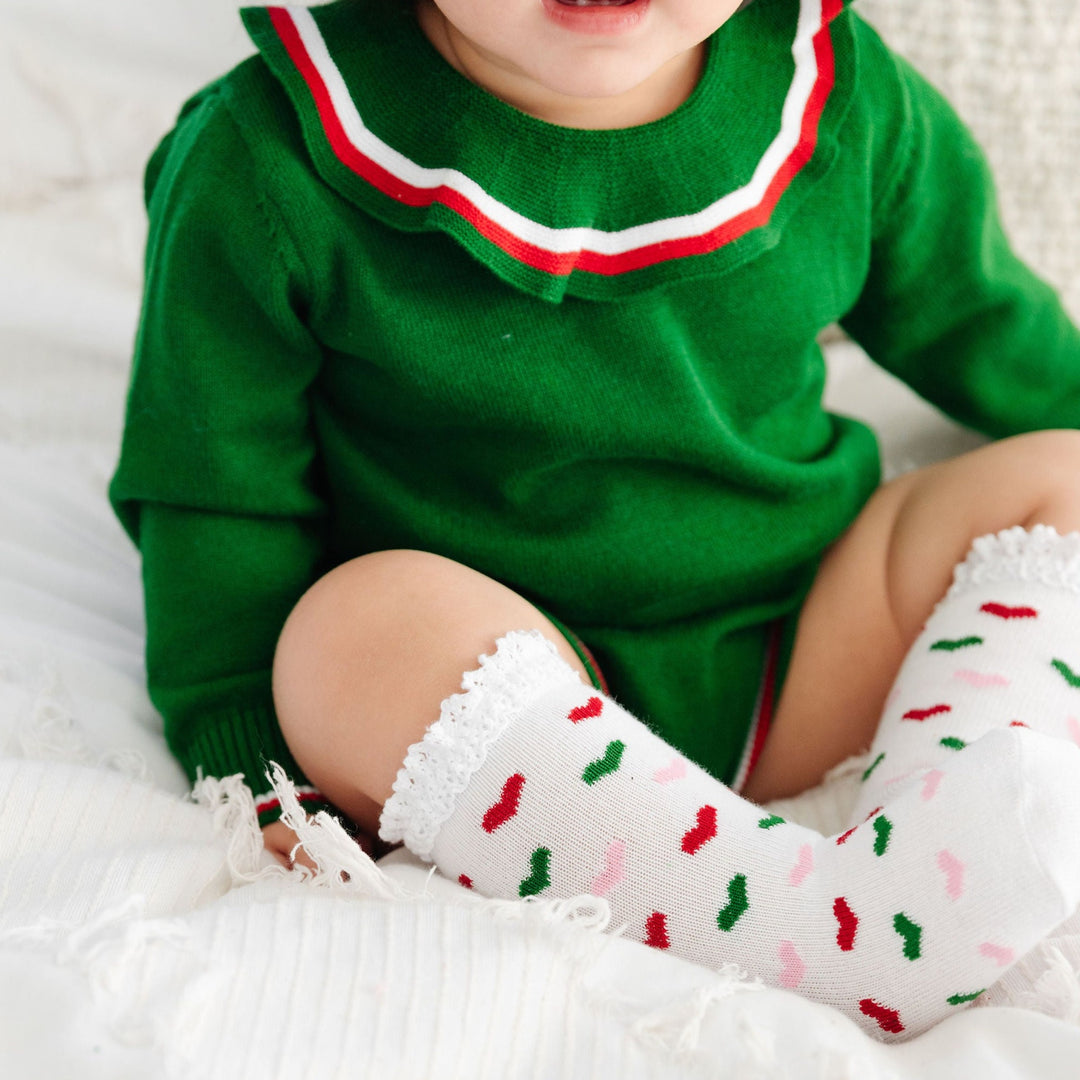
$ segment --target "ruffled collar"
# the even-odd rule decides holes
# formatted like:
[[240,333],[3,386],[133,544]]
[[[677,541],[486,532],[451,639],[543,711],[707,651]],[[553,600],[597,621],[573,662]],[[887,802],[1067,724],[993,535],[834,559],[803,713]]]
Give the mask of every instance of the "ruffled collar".
[[636,127],[602,131],[565,128],[528,116],[471,83],[444,60],[425,37],[411,11],[383,0],[342,0],[320,7],[247,8],[242,13],[248,32],[295,106],[314,166],[324,180],[386,225],[409,231],[443,230],[508,283],[549,301],[569,295],[608,300],[682,278],[726,272],[776,244],[783,224],[836,158],[836,135],[850,94],[835,94],[839,49],[850,37],[841,0],[761,0],[732,18],[711,38],[700,83],[684,104],[661,120]]

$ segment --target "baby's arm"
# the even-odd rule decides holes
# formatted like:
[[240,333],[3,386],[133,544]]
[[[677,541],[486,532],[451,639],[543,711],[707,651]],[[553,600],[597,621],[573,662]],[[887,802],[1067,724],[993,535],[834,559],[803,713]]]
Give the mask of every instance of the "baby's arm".
[[[307,393],[320,368],[321,353],[303,322],[304,267],[220,94],[212,89],[194,101],[151,161],[146,180],[151,226],[147,253],[146,286],[120,464],[109,492],[118,515],[142,552],[147,620],[147,664],[150,695],[164,718],[167,741],[190,777],[242,773],[257,797],[270,788],[264,772],[268,760],[280,761],[296,782],[310,809],[315,801],[279,732],[272,704],[270,673],[276,639],[290,609],[314,578],[323,555],[323,501],[319,492]],[[261,818],[265,824],[278,813],[270,800],[263,800]]]
[[[295,831],[279,819],[262,827],[264,847],[281,865],[290,868],[298,864],[312,870],[316,870],[316,865],[300,844],[300,840]],[[353,838],[365,853],[372,857],[377,856],[377,843],[371,835],[363,831],[354,831]]]
[[842,324],[872,358],[959,421],[996,437],[1038,429],[1080,427],[1080,335],[1053,289],[1032,272],[1013,252],[1000,221],[993,181],[983,153],[949,104],[906,62],[892,55],[865,24],[858,24],[864,61],[859,72],[878,111],[870,135],[875,173],[874,236],[865,290]]
[[316,866],[301,846],[296,832],[282,821],[278,820],[262,827],[262,831],[264,846],[282,866],[290,868],[296,863],[314,870]]

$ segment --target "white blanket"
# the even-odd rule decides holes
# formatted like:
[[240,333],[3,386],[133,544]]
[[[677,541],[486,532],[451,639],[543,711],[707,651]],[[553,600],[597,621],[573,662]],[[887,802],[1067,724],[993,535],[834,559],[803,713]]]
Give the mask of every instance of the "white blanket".
[[[115,454],[137,297],[142,233],[138,170],[184,95],[248,51],[231,5],[223,0],[101,0],[6,0],[0,12],[0,147],[0,636],[0,1076],[16,1078],[286,1077],[607,1077],[786,1076],[801,1078],[1073,1077],[1080,1059],[1080,992],[1073,970],[1080,940],[1068,932],[1032,956],[988,997],[1028,1008],[971,1008],[903,1047],[882,1047],[832,1011],[606,934],[603,904],[496,904],[480,901],[397,853],[375,869],[329,828],[311,839],[328,869],[317,882],[272,867],[260,851],[251,806],[234,787],[208,784],[193,804],[143,689],[141,605],[137,557],[107,509],[103,488]],[[879,427],[893,472],[974,444],[844,346],[832,352],[834,405],[870,416]],[[984,51],[1036,26],[1046,33],[1028,94],[1037,102],[1077,66],[1065,49],[1077,22],[1069,0],[1034,5],[969,0],[937,19],[936,44],[963,8]],[[850,802],[850,771],[781,811],[831,832]],[[913,24],[929,25],[937,0],[905,3]],[[1058,263],[1059,282],[1076,285],[1075,264]]]

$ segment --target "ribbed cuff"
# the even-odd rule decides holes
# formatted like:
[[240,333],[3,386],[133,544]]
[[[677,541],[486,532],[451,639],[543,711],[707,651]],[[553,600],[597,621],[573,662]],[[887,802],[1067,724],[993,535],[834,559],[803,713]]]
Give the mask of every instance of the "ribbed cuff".
[[307,779],[288,749],[271,706],[245,708],[236,707],[204,717],[198,730],[181,746],[174,746],[173,750],[191,780],[195,780],[200,770],[204,776],[225,777],[240,773],[254,795],[260,828],[278,820],[282,810],[266,773],[271,761],[279,763],[295,786],[299,800],[311,814],[323,809],[334,814],[338,812]]

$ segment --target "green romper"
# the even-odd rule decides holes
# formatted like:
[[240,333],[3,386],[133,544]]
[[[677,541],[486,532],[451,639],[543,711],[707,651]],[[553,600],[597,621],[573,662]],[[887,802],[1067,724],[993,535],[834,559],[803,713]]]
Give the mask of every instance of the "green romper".
[[382,0],[344,0],[323,7],[248,9],[243,18],[259,53],[193,97],[149,164],[146,286],[122,451],[110,498],[144,558],[149,686],[171,747],[190,775],[243,773],[259,794],[267,758],[280,761],[305,783],[283,743],[271,706],[270,669],[276,638],[291,607],[317,576],[350,557],[390,547],[434,550],[507,584],[569,628],[594,654],[616,698],[692,759],[736,787],[744,780],[777,692],[798,612],[822,552],[851,522],[880,479],[876,438],[861,422],[824,412],[820,331],[837,321],[879,362],[958,419],[995,435],[1080,422],[1080,337],[1053,292],[1013,256],[1001,230],[984,161],[951,109],[840,0],[758,0],[714,34],[700,84],[680,109],[653,124],[613,131],[564,129],[524,115],[473,85],[440,58],[405,7]]

